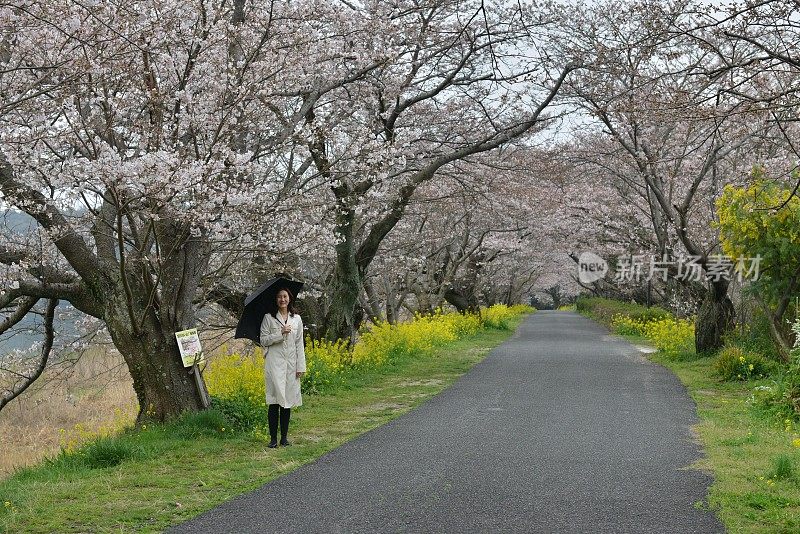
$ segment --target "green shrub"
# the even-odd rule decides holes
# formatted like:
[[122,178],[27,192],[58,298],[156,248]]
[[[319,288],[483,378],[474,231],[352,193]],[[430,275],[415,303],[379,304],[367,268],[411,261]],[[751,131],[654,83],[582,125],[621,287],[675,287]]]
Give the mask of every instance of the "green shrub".
[[790,426],[791,422],[800,420],[800,365],[795,363],[779,375],[773,379],[769,385],[761,385],[756,387],[748,401],[753,406],[767,416],[782,422]]
[[[212,403],[211,406],[222,415],[232,430],[237,432],[250,431],[267,426],[267,414],[266,401],[263,393],[258,402],[254,402],[252,397],[243,392],[239,394],[235,393],[224,396],[211,396]],[[225,424],[220,424],[220,428]]]
[[800,317],[793,324],[792,329],[797,337],[794,348],[790,355],[790,363],[782,374],[772,381],[771,385],[756,387],[749,401],[763,412],[776,419],[783,421],[786,427],[787,431],[791,430],[793,421],[800,421]]
[[748,352],[736,346],[727,346],[718,352],[714,360],[713,367],[716,374],[724,380],[748,380],[754,378],[762,378],[771,373],[772,369],[771,363],[759,354]]
[[88,444],[79,451],[83,458],[85,465],[90,468],[104,468],[116,466],[126,460],[136,458],[141,455],[141,449],[126,440],[111,438],[100,438],[95,441]]
[[173,433],[177,436],[189,439],[200,437],[218,437],[233,433],[237,428],[234,422],[234,418],[226,416],[219,408],[219,403],[224,404],[227,402],[214,397],[212,400],[212,407],[203,411],[195,412],[189,412],[173,423],[174,427]]
[[596,308],[606,304],[610,305],[617,304],[624,304],[618,301],[615,301],[598,297],[578,297],[575,302],[576,310],[582,313],[590,313],[594,312]]
[[62,449],[60,453],[54,458],[44,460],[45,464],[58,472],[68,472],[83,469],[97,469],[113,467],[127,460],[140,458],[145,456],[143,449],[124,438],[114,437],[100,437],[73,450]]
[[794,470],[792,460],[789,456],[782,454],[773,459],[772,465],[772,469],[768,475],[768,478],[775,480],[791,479]]
[[629,303],[608,299],[596,297],[582,297],[577,300],[575,305],[578,312],[585,314],[607,326],[612,327],[613,318],[618,315],[626,316],[636,321],[647,322],[671,317],[670,312],[660,307],[649,307],[633,303]]
[[747,352],[760,354],[769,360],[780,361],[781,357],[770,334],[770,320],[760,311],[756,311],[752,318],[744,325],[737,327],[728,334],[725,339],[726,345],[732,345],[740,347]]

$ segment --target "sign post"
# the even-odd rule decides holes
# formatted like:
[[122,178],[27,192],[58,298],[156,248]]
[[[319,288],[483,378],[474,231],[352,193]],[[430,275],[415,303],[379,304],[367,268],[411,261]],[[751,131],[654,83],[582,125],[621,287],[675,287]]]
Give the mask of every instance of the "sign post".
[[175,334],[184,367],[191,367],[189,373],[194,375],[195,383],[204,409],[210,405],[210,399],[199,369],[198,364],[205,360],[197,328],[176,332]]

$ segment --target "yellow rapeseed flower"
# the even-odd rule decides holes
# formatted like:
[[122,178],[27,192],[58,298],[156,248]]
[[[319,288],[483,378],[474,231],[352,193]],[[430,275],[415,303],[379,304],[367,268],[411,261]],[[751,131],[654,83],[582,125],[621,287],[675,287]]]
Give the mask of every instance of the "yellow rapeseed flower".
[[[483,311],[482,315],[437,311],[431,314],[416,314],[412,321],[395,324],[383,322],[364,328],[354,346],[342,340],[335,341],[306,339],[305,347],[307,371],[303,378],[303,388],[313,392],[335,384],[354,364],[363,367],[379,367],[392,360],[403,357],[422,357],[432,354],[437,348],[464,337],[475,335],[485,325],[500,326],[520,314],[530,312],[533,308],[523,305],[510,306],[496,305]],[[212,357],[204,374],[209,393],[216,398],[245,398],[250,404],[264,404],[264,392],[263,351],[257,350],[248,355],[222,353]]]
[[692,353],[694,350],[694,322],[689,319],[682,319],[664,318],[658,320],[652,321],[647,324],[644,330],[645,335],[655,346],[659,350],[669,356],[676,356],[682,353]]

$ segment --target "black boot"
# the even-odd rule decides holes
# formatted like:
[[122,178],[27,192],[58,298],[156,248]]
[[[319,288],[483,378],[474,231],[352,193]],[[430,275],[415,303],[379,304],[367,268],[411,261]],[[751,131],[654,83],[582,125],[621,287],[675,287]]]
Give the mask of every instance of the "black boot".
[[277,447],[277,434],[278,428],[279,406],[278,404],[270,404],[268,410],[268,419],[270,438],[270,442],[268,445],[269,448],[273,448]]
[[290,446],[291,444],[287,439],[288,433],[288,429],[290,417],[291,409],[280,407],[280,419],[281,435],[280,446]]

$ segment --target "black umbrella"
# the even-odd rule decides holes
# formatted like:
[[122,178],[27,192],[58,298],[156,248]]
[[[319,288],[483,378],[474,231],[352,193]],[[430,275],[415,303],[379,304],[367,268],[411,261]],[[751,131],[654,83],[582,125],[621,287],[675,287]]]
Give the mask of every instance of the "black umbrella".
[[237,325],[235,338],[241,338],[250,339],[258,343],[260,342],[260,327],[266,313],[275,313],[277,309],[276,296],[280,289],[288,289],[296,298],[303,286],[303,282],[296,281],[278,277],[269,280],[247,296],[243,313]]

